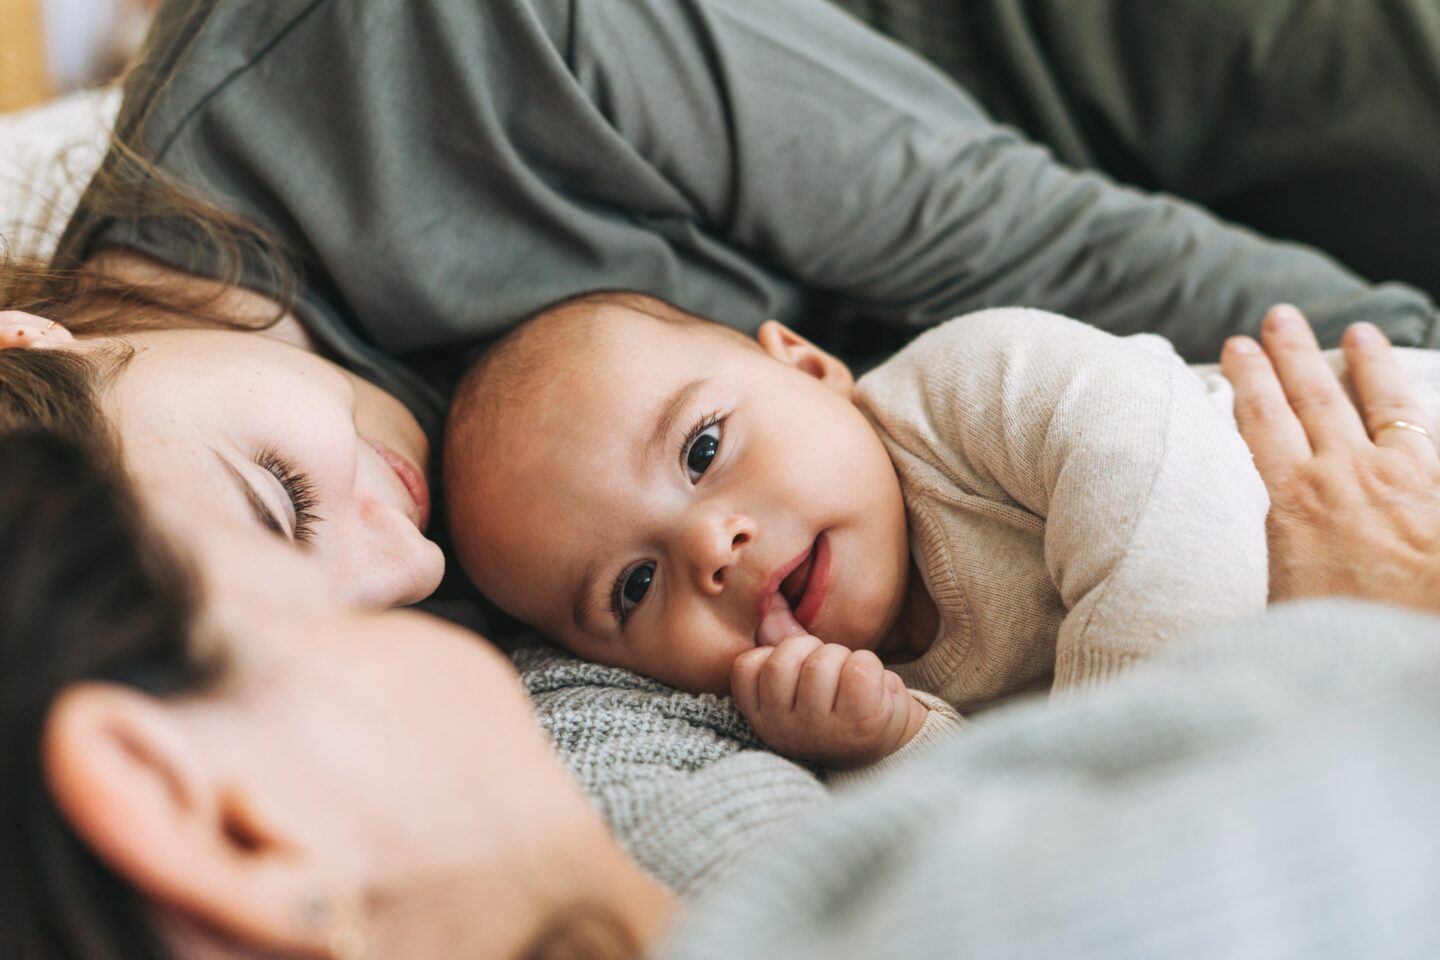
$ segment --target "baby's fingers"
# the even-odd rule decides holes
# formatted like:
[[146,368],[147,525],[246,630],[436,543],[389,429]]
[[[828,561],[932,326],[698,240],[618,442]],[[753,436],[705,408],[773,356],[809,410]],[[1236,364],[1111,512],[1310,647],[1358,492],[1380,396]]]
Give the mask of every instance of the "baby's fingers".
[[809,656],[823,644],[813,636],[805,635],[790,638],[773,648],[770,655],[760,669],[758,682],[759,702],[758,708],[761,713],[786,712],[795,709],[800,670]]
[[746,717],[752,720],[757,716],[760,708],[759,678],[762,668],[774,652],[774,647],[757,647],[741,654],[732,662],[731,685],[731,692],[738,708]]
[[824,644],[812,652],[800,668],[796,701],[796,711],[803,720],[819,723],[829,718],[835,705],[842,670],[851,652],[848,648],[835,644]]
[[872,717],[881,710],[886,694],[886,684],[889,673],[875,654],[869,651],[853,651],[845,662],[841,673],[833,711],[838,717],[848,720],[860,720]]

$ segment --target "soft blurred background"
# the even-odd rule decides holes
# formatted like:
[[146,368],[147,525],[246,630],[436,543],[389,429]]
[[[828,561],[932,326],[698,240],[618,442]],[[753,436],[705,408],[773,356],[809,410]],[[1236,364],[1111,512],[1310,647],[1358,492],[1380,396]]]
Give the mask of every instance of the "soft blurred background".
[[63,94],[114,79],[138,47],[159,0],[0,0],[0,113],[32,106]]
[[119,89],[112,84],[140,47],[159,0],[0,0],[0,258],[12,255],[48,257],[81,192],[103,156],[109,130],[119,106]]

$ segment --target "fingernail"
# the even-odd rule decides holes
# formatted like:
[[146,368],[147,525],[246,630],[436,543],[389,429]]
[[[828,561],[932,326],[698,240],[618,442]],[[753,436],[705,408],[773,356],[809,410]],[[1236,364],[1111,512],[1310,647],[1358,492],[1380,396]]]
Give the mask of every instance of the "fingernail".
[[761,646],[775,646],[792,636],[803,635],[806,631],[796,620],[784,599],[778,592],[775,596],[780,598],[778,602],[772,599],[770,609],[761,621],[757,629],[756,640]]
[[1233,354],[1242,355],[1253,354],[1259,352],[1259,346],[1254,340],[1247,336],[1232,336],[1225,342],[1225,350]]
[[1349,329],[1349,334],[1353,342],[1367,346],[1378,346],[1388,342],[1387,338],[1374,324],[1367,322],[1361,322],[1352,325]]
[[1304,322],[1303,316],[1295,306],[1288,304],[1280,304],[1273,307],[1268,315],[1267,320],[1271,328],[1277,330],[1289,330],[1299,328]]

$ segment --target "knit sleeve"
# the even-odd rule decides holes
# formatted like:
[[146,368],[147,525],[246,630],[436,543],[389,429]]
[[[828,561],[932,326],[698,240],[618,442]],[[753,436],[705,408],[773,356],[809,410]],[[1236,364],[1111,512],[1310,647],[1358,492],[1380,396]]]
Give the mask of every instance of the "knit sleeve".
[[829,771],[824,778],[828,787],[842,789],[882,780],[891,771],[928,752],[936,746],[945,742],[964,728],[965,722],[958,712],[945,700],[930,693],[911,689],[910,695],[928,709],[926,720],[910,741],[893,753],[870,765],[856,769]]
[[[1268,596],[1264,523],[1269,501],[1245,445],[1194,374],[1157,337],[1121,339],[1065,318],[1033,310],[1003,309],[958,318],[922,338],[862,383],[862,402],[872,412],[910,486],[962,504],[970,514],[1007,511],[1014,524],[1043,523],[1043,563],[1064,609],[1055,649],[1055,690],[1086,686],[1104,679],[1190,628],[1262,610]],[[990,581],[1004,585],[1007,557],[995,556]]]
[[642,867],[685,899],[693,899],[725,876],[740,855],[768,842],[781,827],[830,800],[829,795],[813,771],[765,750],[729,697],[686,694],[627,671],[580,661],[549,646],[524,647],[513,655],[540,721],[556,750],[622,844]]

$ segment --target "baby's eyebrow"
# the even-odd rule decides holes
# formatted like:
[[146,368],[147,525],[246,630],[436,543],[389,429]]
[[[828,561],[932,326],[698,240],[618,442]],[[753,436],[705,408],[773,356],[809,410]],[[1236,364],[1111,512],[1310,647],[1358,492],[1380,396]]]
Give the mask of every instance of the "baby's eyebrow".
[[652,461],[664,446],[667,440],[674,432],[677,421],[698,391],[711,381],[707,378],[698,378],[680,386],[674,391],[660,408],[651,437],[646,447],[646,462]]

